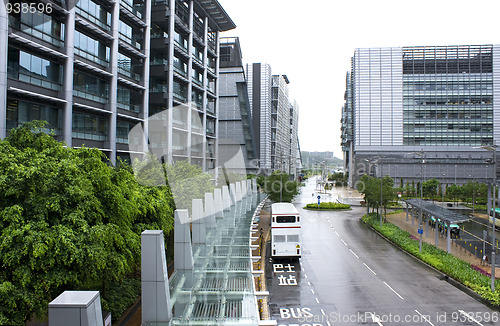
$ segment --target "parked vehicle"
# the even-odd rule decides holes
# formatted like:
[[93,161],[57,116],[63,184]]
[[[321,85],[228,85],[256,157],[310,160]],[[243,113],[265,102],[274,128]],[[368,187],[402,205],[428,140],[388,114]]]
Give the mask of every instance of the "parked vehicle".
[[271,254],[273,258],[301,258],[301,231],[300,214],[292,203],[276,203],[271,205]]

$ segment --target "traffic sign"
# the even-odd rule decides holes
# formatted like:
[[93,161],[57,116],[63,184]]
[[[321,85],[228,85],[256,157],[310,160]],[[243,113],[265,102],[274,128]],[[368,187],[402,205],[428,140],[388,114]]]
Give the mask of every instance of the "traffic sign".
[[418,234],[423,234],[423,229],[418,229]]
[[321,198],[320,194],[319,196],[318,194],[317,199],[320,200]]

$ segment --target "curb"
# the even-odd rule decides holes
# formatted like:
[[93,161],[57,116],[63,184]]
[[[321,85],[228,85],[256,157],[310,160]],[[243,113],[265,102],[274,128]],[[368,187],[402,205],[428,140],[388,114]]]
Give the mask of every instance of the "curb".
[[366,223],[360,218],[360,222],[370,228],[370,229],[402,252],[406,254],[414,259],[424,265],[441,275],[442,279],[463,292],[470,296],[477,301],[478,301],[487,306],[491,309],[496,311],[500,311],[500,306],[495,305],[486,299],[482,298],[480,295],[457,280],[432,266],[402,248],[375,229],[370,225]]

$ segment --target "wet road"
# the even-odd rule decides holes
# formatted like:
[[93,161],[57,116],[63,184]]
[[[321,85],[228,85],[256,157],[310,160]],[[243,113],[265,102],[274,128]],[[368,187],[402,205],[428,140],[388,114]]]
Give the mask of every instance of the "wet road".
[[421,264],[409,256],[395,248],[360,222],[359,218],[365,210],[358,207],[350,211],[336,212],[303,211],[302,206],[311,201],[310,196],[314,184],[312,179],[295,204],[302,215],[302,225],[303,255],[299,262],[274,261],[268,260],[267,277],[272,317],[278,321],[278,325],[327,326],[344,325],[500,325],[500,313],[490,309],[440,278],[439,274]]

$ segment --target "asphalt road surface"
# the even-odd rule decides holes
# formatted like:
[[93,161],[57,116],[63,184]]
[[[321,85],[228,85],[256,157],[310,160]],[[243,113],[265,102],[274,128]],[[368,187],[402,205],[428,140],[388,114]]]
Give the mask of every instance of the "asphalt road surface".
[[324,326],[345,325],[500,325],[500,312],[492,310],[441,278],[439,274],[397,249],[360,222],[359,218],[365,212],[364,208],[357,207],[350,211],[332,212],[307,211],[301,208],[312,199],[310,195],[316,182],[313,178],[302,191],[303,196],[296,199],[295,204],[302,216],[302,241],[303,255],[299,261],[293,262],[268,260],[266,277],[270,296],[270,303],[272,318],[277,320],[279,325]]

